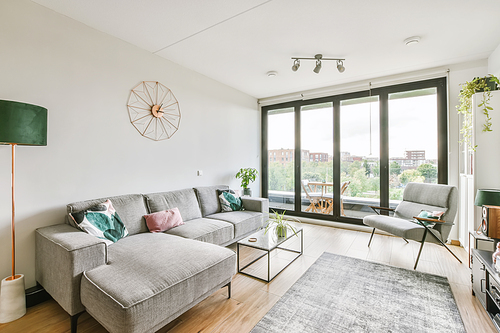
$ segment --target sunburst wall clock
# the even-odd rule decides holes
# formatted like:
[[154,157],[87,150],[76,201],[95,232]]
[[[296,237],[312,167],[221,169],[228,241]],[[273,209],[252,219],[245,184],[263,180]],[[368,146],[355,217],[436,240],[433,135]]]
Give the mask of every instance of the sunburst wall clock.
[[178,130],[180,122],[181,115],[178,101],[170,90],[164,85],[155,81],[144,81],[131,90],[128,105],[128,110],[131,123],[138,131],[143,136],[152,140],[158,141],[168,139]]

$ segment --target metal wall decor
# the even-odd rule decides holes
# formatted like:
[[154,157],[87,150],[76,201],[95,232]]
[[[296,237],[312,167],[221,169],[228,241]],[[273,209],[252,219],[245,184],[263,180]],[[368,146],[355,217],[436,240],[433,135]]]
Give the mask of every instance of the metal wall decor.
[[180,122],[181,115],[178,101],[170,90],[164,85],[155,81],[144,81],[131,90],[128,105],[128,110],[131,123],[138,131],[141,135],[152,140],[158,141],[168,139],[178,130]]

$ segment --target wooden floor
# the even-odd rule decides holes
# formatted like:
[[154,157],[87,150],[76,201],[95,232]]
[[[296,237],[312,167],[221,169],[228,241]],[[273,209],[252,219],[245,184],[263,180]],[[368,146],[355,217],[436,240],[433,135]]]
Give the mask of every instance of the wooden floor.
[[[270,283],[265,283],[238,273],[233,279],[232,298],[227,300],[227,288],[223,288],[157,332],[165,333],[190,332],[235,332],[240,333],[249,332],[254,326],[295,282],[316,260],[324,251],[405,268],[412,269],[417,253],[419,244],[414,242],[407,244],[401,238],[379,235],[375,235],[370,248],[366,247],[371,234],[362,232],[308,224],[302,224],[304,231],[304,254],[288,267]],[[467,253],[461,248],[454,246],[449,246],[462,260],[464,264],[460,263],[442,247],[426,243],[417,270],[448,277],[453,293],[468,333],[496,333],[495,329],[481,305],[471,294],[470,271],[468,267]],[[57,333],[70,332],[69,317],[55,301],[48,301],[29,309],[24,317],[8,324],[0,324],[0,332],[5,333],[18,332]],[[86,313],[79,318],[78,333],[105,332],[107,331]],[[291,257],[289,252],[279,250],[272,256],[272,267],[277,270]],[[264,258],[252,265],[253,270],[249,271],[255,274],[263,274],[268,265]],[[242,252],[242,259],[247,261],[257,253],[253,250],[247,249]],[[297,249],[300,243],[294,236],[287,246]]]

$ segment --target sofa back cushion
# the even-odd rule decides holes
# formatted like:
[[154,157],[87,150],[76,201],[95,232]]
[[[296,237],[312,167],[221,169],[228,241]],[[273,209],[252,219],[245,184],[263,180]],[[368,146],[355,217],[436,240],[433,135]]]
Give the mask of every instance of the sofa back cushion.
[[[67,205],[67,213],[74,213],[86,210],[96,205],[106,202],[106,200],[110,200],[112,204],[128,231],[129,235],[135,234],[148,231],[143,215],[149,214],[148,213],[144,198],[141,194],[132,194],[128,195],[124,195],[83,201],[72,203]],[[67,218],[70,224],[76,227],[71,218]]]
[[194,189],[184,189],[175,191],[145,194],[146,202],[150,213],[153,213],[178,207],[181,214],[183,222],[202,217],[198,201]]
[[203,217],[217,213],[221,211],[219,199],[217,190],[226,190],[230,188],[225,185],[216,185],[218,186],[198,187],[194,188],[201,208],[201,212]]

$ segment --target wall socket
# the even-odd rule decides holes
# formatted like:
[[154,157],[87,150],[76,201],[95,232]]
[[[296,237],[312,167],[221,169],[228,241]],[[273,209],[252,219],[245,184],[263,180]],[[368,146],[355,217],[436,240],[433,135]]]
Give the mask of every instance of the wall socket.
[[203,176],[203,171],[202,170],[198,170],[197,172],[197,176]]

